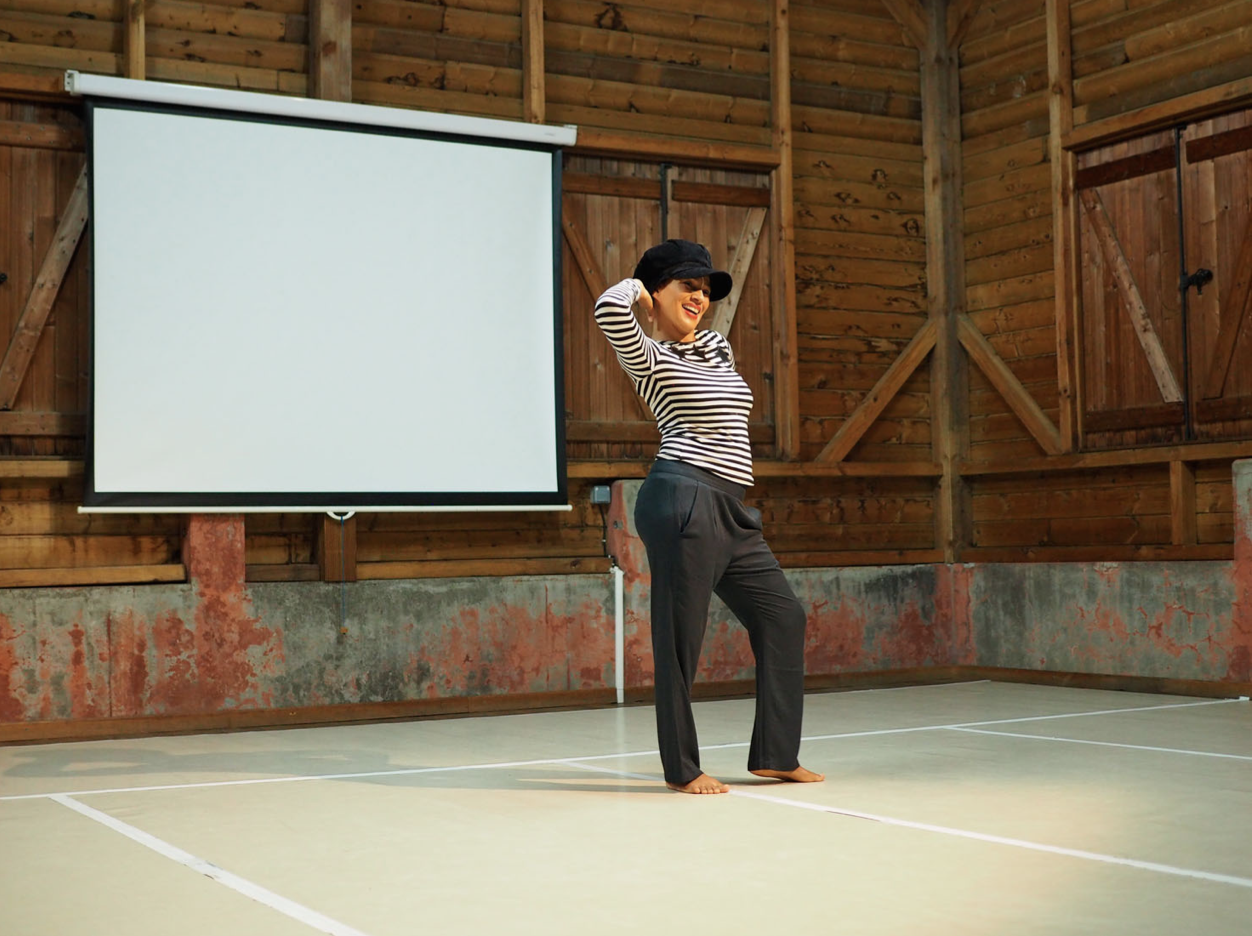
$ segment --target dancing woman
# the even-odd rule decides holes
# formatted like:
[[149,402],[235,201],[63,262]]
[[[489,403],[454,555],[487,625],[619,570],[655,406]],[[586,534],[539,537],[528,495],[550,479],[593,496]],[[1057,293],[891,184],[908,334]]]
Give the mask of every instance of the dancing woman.
[[[730,294],[731,276],[714,268],[707,248],[690,241],[669,240],[645,252],[632,277],[606,290],[596,303],[595,318],[636,389],[658,421],[662,445],[638,496],[634,517],[651,565],[651,636],[655,663],[656,711],[660,751],[667,787],[687,793],[726,793],[730,787],[702,772],[690,698],[713,593],[717,594],[746,627],[756,664],[756,712],[748,759],[748,770],[759,776],[799,782],[821,781],[825,777],[798,765],[802,713],[805,614],[762,535],[761,513],[743,503],[745,488],[754,483],[747,425],[754,397],[737,370],[729,342],[714,330],[696,331],[710,304]],[[630,308],[638,302],[652,326],[652,336],[646,335]]]

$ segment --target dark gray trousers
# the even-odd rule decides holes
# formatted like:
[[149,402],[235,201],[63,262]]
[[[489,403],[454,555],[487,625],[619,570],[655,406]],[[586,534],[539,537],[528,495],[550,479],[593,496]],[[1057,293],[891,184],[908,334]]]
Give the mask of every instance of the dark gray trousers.
[[756,665],[756,712],[748,759],[748,769],[790,770],[798,766],[803,700],[805,614],[762,535],[760,512],[743,504],[744,488],[687,463],[657,460],[639,491],[635,512],[636,526],[646,547],[651,573],[651,635],[655,663],[656,711],[660,753],[666,781],[685,785],[701,774],[697,737],[691,706],[691,693],[707,623],[710,598],[715,591],[747,630]]

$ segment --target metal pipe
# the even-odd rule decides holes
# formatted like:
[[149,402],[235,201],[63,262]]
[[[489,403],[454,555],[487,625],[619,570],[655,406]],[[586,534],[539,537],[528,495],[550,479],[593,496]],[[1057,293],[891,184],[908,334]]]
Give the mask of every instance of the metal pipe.
[[614,578],[614,613],[615,625],[614,680],[617,704],[624,704],[624,572],[615,562],[612,567],[612,571]]
[[1178,221],[1180,269],[1180,295],[1182,379],[1182,388],[1184,411],[1184,441],[1191,441],[1194,437],[1191,401],[1189,349],[1189,324],[1188,305],[1189,275],[1187,270],[1182,173],[1183,154],[1181,139],[1184,126],[1174,127],[1176,166],[1177,213]]

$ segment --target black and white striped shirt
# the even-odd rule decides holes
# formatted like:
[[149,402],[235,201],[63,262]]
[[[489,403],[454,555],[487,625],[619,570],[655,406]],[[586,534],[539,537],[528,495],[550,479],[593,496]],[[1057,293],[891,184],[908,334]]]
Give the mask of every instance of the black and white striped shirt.
[[657,458],[690,463],[738,484],[750,487],[754,483],[747,420],[754,400],[751,390],[735,369],[735,359],[729,342],[714,330],[698,332],[693,342],[656,341],[646,336],[630,308],[639,295],[639,282],[630,278],[607,289],[596,302],[595,319],[616,352],[620,364],[633,381],[635,388],[657,419],[662,439]]

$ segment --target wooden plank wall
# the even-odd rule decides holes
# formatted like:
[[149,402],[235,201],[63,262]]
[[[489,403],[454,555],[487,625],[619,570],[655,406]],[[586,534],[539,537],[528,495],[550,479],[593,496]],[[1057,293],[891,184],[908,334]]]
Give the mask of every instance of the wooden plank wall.
[[[1054,270],[1054,202],[1051,185],[1047,17],[1042,0],[983,0],[960,48],[968,305],[972,318],[1047,414],[1064,425],[1060,402],[1056,292],[1066,290],[1063,272]],[[1040,474],[979,475],[972,478],[975,541],[965,558],[986,560],[1175,557],[1192,558],[1228,555],[1231,534],[1229,458],[1195,465],[1198,545],[1180,544],[1171,539],[1171,467],[1163,459],[1154,464]],[[1076,134],[1104,121],[1252,75],[1252,3],[1234,0],[1059,0],[1069,10],[1072,75],[1072,126]],[[1038,445],[982,375],[971,374],[971,461],[1005,463],[1041,455]],[[1073,311],[1063,295],[1060,307]]]
[[[920,53],[883,0],[791,0],[789,14],[801,460],[815,459],[926,322]],[[765,0],[544,0],[542,110],[548,123],[573,122],[605,139],[638,141],[638,151],[616,154],[654,164],[749,151],[757,173],[771,148],[770,3]],[[1045,415],[1063,428],[1056,319],[1046,4],[1041,0],[982,0],[960,43],[966,296],[969,315]],[[1192,473],[1165,461],[1018,474],[985,467],[1036,458],[1044,452],[978,367],[971,367],[969,402],[973,542],[963,558],[1009,560],[1222,555],[1230,550],[1229,457],[1191,458]],[[27,429],[0,433],[4,456],[54,458],[54,467],[4,467],[23,478],[0,479],[3,503],[24,503],[0,533],[37,539],[0,544],[0,570],[59,569],[65,580],[153,580],[178,563],[179,521],[146,518],[84,521],[71,510],[79,493],[71,462],[82,448],[85,272],[79,256],[15,408]],[[772,466],[752,492],[772,540],[786,565],[935,560],[935,479],[856,469],[859,463],[930,465],[934,406],[926,367],[917,369],[847,455],[848,477],[827,463],[820,472]],[[361,0],[352,6],[352,97],[355,101],[520,119],[526,112],[520,0]],[[1078,0],[1070,4],[1074,129],[1248,75],[1252,5],[1242,0]],[[372,515],[355,520],[360,577],[602,570],[599,514],[587,504],[589,485],[623,475],[620,467],[574,470],[571,513],[536,515]],[[147,77],[300,95],[308,92],[308,0],[151,1],[145,7]],[[0,67],[12,74],[52,76],[65,67],[109,74],[134,73],[125,51],[126,17],[123,0],[8,0],[0,14]],[[5,189],[10,283],[0,289],[0,313],[10,331],[20,310],[18,276],[32,276],[81,157],[81,142],[30,151],[0,147],[13,166]],[[275,515],[247,520],[249,576],[255,579],[316,578],[321,518]],[[64,126],[67,141],[78,131],[68,110],[10,104],[10,122]],[[1189,501],[1193,476],[1197,544],[1180,543],[1170,509]],[[573,455],[644,459],[647,445],[593,449],[584,444]],[[36,206],[14,171],[43,173]]]
[[[926,319],[919,56],[881,0],[802,0],[790,6],[791,112],[794,135],[803,457],[810,458],[823,447]],[[629,3],[547,0],[544,4],[545,120],[572,123],[617,139],[639,139],[652,173],[672,149],[681,164],[699,144],[711,155],[753,146],[758,161],[771,147],[770,33],[773,4],[764,0],[633,0]],[[438,3],[363,0],[352,5],[352,100],[520,120],[524,114],[520,0],[450,0]],[[359,578],[603,570],[600,514],[588,504],[590,484],[620,476],[617,469],[595,477],[584,470],[571,480],[572,512],[556,514],[381,514],[355,518]],[[762,478],[753,494],[784,563],[878,562],[934,558],[932,477],[801,477],[784,471]],[[307,93],[308,0],[224,0],[206,4],[153,0],[145,6],[146,77],[293,94]],[[79,536],[71,545],[25,541],[0,554],[0,569],[57,568],[45,580],[115,580],[97,569],[130,566],[136,581],[164,576],[179,557],[179,518],[82,519],[72,509],[81,492],[78,478],[0,481],[3,497],[37,502],[14,528],[30,536]],[[0,64],[11,72],[50,75],[63,68],[127,74],[125,9],[121,0],[12,0],[0,17]],[[318,579],[319,538],[338,532],[319,517],[263,514],[246,521],[248,574],[252,580]],[[848,461],[930,463],[928,384],[919,372],[869,431]],[[744,362],[761,377],[760,458],[775,458],[770,331],[751,309],[765,306],[769,264],[754,268],[741,322]],[[58,412],[67,437],[3,437],[7,455],[81,456],[84,386],[70,399],[19,399],[17,410]],[[675,203],[675,225],[734,241],[737,211]],[[570,444],[571,457],[647,460],[654,443]],[[674,169],[674,178],[742,185],[762,176],[691,164]],[[74,327],[86,328],[81,255],[61,303],[74,302]],[[591,314],[571,263],[566,272],[571,314]],[[592,329],[572,353],[604,355],[603,338]],[[31,388],[53,379],[41,357],[31,372]],[[30,245],[27,267],[42,256],[41,245]],[[33,473],[74,472],[60,463]],[[45,235],[57,213],[45,210]]]
[[[877,3],[793,5],[792,91],[795,153],[796,254],[802,458],[815,457],[926,321],[925,248],[919,55],[884,7]],[[930,462],[930,384],[923,368],[917,371],[849,455],[851,460]]]

